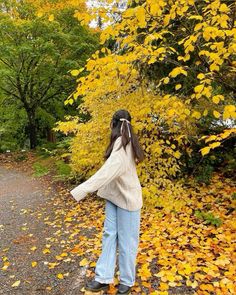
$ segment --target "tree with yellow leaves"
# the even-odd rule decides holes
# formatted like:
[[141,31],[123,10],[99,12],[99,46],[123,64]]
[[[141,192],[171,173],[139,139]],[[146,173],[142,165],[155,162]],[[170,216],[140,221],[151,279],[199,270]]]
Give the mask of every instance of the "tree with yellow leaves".
[[[225,121],[234,122],[236,117],[235,98],[236,89],[235,60],[236,47],[235,8],[233,1],[226,1],[163,0],[159,1],[151,0],[144,1],[128,1],[126,10],[120,13],[120,20],[109,25],[102,31],[100,41],[103,47],[91,56],[85,67],[76,72],[78,76],[78,86],[66,103],[71,103],[79,98],[83,98],[83,102],[79,107],[79,113],[91,113],[91,119],[87,122],[83,122],[79,116],[65,122],[59,122],[57,129],[65,133],[74,132],[76,136],[71,146],[72,158],[72,165],[75,171],[82,176],[88,176],[95,171],[89,168],[100,165],[102,152],[100,147],[107,143],[109,123],[112,112],[121,107],[129,110],[131,114],[135,114],[134,126],[141,138],[141,142],[146,153],[146,159],[138,168],[143,187],[144,197],[151,203],[162,202],[169,203],[180,196],[182,190],[181,167],[185,165],[186,157],[191,157],[194,143],[202,136],[218,133],[224,135],[225,139],[232,136],[236,132],[232,127],[229,132]],[[110,12],[116,12],[118,6],[114,3],[108,6],[106,15],[103,8],[99,16],[107,21]],[[93,18],[92,13],[84,15],[78,12],[74,15],[84,23],[89,23]],[[220,130],[208,128],[212,122],[222,122]],[[214,147],[220,146],[222,141],[218,140]],[[209,151],[202,148],[202,156]],[[83,76],[84,70],[90,73]],[[111,42],[116,45],[111,47]]]

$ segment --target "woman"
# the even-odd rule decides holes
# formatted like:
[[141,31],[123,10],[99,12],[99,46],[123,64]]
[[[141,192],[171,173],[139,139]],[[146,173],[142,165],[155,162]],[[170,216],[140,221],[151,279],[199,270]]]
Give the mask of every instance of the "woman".
[[128,111],[122,109],[114,113],[110,124],[111,130],[110,143],[105,153],[105,162],[99,170],[87,180],[72,190],[71,193],[78,202],[89,193],[97,191],[97,195],[107,200],[106,201],[104,227],[102,241],[102,252],[96,264],[94,279],[86,284],[86,289],[92,291],[107,290],[110,283],[114,283],[114,276],[116,261],[116,251],[118,246],[120,281],[117,294],[129,294],[133,285],[135,284],[136,268],[136,258],[139,241],[140,217],[141,209],[143,204],[142,195],[142,190],[136,169],[136,163],[141,162],[144,158],[144,153],[132,128],[131,123],[131,117]]

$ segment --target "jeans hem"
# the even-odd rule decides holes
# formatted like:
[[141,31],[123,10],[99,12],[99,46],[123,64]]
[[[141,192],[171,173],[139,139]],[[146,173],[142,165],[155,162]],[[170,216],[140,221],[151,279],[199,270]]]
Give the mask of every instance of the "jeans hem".
[[113,284],[114,283],[114,279],[103,279],[95,276],[95,279],[94,277],[95,281],[105,284]]
[[120,281],[120,284],[122,284],[129,287],[133,287],[135,284],[136,283],[131,284],[128,284],[124,282]]

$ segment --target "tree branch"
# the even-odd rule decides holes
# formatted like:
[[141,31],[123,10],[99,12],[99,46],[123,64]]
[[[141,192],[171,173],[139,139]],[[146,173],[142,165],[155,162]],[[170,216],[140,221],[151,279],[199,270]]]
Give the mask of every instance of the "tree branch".
[[16,98],[21,100],[21,98],[13,92],[10,91],[1,86],[0,85],[0,89],[4,90],[3,91],[9,95],[14,96]]

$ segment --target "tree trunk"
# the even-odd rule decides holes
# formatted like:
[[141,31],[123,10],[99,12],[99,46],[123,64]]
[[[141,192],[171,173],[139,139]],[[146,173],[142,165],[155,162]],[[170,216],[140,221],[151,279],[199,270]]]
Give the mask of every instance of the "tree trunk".
[[56,142],[55,134],[53,130],[49,127],[47,129],[47,141],[54,143]]
[[29,120],[29,131],[30,147],[31,149],[35,149],[37,145],[37,132],[35,116],[35,110],[31,110],[27,112]]

